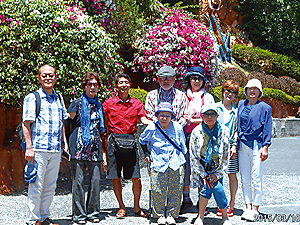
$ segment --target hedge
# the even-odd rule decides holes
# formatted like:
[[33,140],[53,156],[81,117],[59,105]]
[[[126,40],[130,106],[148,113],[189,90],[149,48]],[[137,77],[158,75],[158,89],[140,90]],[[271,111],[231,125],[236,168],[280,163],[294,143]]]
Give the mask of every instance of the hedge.
[[238,62],[243,64],[247,64],[250,70],[256,70],[264,72],[267,74],[271,74],[277,77],[284,76],[288,76],[294,78],[298,81],[300,81],[300,60],[295,59],[292,57],[284,55],[271,52],[267,50],[249,47],[237,44],[231,47],[232,55]]

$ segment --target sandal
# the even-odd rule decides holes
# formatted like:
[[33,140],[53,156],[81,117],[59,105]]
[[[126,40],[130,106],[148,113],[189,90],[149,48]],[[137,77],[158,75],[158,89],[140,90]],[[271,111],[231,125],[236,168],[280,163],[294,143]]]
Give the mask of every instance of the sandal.
[[116,218],[120,219],[125,218],[126,214],[126,210],[125,209],[121,209],[117,212],[116,217]]
[[135,212],[133,213],[137,216],[143,217],[147,217],[147,213],[146,215],[141,209],[137,212]]

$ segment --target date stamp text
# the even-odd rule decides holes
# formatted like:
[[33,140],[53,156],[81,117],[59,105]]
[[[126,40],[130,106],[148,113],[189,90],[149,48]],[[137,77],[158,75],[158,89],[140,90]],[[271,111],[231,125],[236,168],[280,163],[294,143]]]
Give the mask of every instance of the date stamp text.
[[300,222],[300,214],[274,214],[276,215],[270,214],[258,214],[260,215],[255,215],[254,220],[256,222],[293,222]]

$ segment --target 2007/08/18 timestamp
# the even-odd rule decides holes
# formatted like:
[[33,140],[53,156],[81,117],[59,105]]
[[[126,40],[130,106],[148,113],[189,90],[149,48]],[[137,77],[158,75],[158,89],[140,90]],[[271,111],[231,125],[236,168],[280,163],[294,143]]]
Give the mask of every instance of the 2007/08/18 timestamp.
[[254,221],[257,222],[300,222],[300,214],[287,214],[289,215],[283,214],[274,214],[276,215],[270,214],[258,214],[260,215],[255,215]]

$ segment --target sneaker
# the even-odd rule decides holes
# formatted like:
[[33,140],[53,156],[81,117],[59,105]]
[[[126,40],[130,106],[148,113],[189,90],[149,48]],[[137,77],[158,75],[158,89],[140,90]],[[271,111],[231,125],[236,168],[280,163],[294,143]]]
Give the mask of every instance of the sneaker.
[[163,216],[162,216],[157,220],[157,224],[162,225],[162,224],[166,224],[166,218]]
[[233,214],[233,210],[229,207],[228,209],[227,207],[227,211],[228,217],[231,217],[235,214]]
[[258,214],[256,211],[252,210],[246,209],[243,214],[242,213],[241,219],[246,220],[252,222],[254,222],[255,218]]
[[189,201],[183,200],[180,210],[180,214],[183,214],[187,212],[189,208],[193,206],[193,205],[192,201]]
[[222,212],[220,208],[218,206],[218,210],[216,214],[218,216],[222,216]]
[[172,216],[168,216],[166,220],[166,224],[174,224],[172,225],[176,224],[176,221],[175,220]]
[[194,225],[203,225],[203,220],[199,217],[195,220]]
[[232,225],[232,223],[227,219],[225,219],[223,223],[223,225]]

